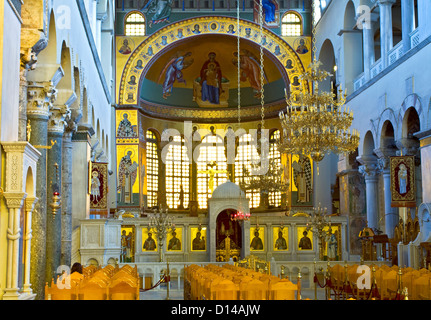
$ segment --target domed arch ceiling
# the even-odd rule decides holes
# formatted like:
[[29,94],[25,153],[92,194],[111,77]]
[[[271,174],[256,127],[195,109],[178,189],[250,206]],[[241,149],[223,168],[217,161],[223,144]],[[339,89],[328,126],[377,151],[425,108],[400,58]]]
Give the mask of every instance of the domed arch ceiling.
[[[224,17],[206,17],[183,21],[168,26],[155,33],[130,50],[129,55],[121,54],[121,60],[125,62],[121,78],[117,81],[118,97],[117,101],[119,106],[137,106],[147,115],[177,120],[191,119],[229,121],[238,118],[237,107],[238,70],[235,64],[237,48],[237,35],[228,32],[231,25],[236,29],[236,19]],[[294,78],[304,71],[304,66],[310,59],[309,55],[300,55],[284,40],[268,30],[264,29],[264,46],[265,103],[267,116],[275,116],[285,107],[284,90],[289,82],[294,83]],[[254,64],[255,73],[241,73],[241,104],[244,120],[252,120],[259,119],[261,102],[258,94],[260,82],[260,37],[259,26],[254,23],[241,20],[240,30],[241,42],[240,51],[244,61]],[[127,37],[117,37],[117,69],[119,52],[125,39],[132,47],[140,40]],[[209,92],[203,83],[205,71],[209,74],[207,84],[212,82],[223,88],[219,91],[213,87]],[[208,64],[210,52],[215,54],[215,64]],[[175,62],[179,62],[179,68],[175,70],[172,66],[176,66]],[[211,72],[214,65],[219,72]],[[307,83],[304,88],[308,90]]]

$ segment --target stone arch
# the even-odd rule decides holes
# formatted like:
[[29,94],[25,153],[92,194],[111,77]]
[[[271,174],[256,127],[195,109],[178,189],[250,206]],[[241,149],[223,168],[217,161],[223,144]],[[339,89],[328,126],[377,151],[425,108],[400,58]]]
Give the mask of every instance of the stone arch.
[[[236,25],[237,20],[229,17],[200,17],[196,18],[183,20],[169,25],[159,30],[144,40],[141,44],[137,45],[135,50],[130,55],[123,71],[120,83],[117,88],[119,105],[138,105],[139,101],[139,94],[140,86],[138,82],[136,85],[129,85],[128,80],[132,76],[141,79],[147,70],[159,55],[172,45],[190,37],[198,37],[207,34],[221,34],[231,37],[237,37],[227,33],[228,25],[232,24]],[[285,41],[280,37],[267,29],[264,29],[263,34],[265,40],[264,45],[267,55],[278,61],[280,65],[285,66],[288,59],[292,60],[299,73],[304,72],[305,69],[300,58],[293,48]],[[259,44],[263,41],[258,37],[247,37],[243,30],[248,27],[259,34],[259,25],[250,21],[240,20],[241,28],[241,32],[240,37],[245,40],[254,42]],[[205,30],[199,34],[195,34],[191,31],[197,23]],[[293,82],[293,75],[288,75],[284,67],[282,73],[286,83],[291,83],[290,79],[291,77]],[[275,47],[280,47],[282,54],[274,54]],[[143,63],[143,67],[139,69],[135,68],[139,60]],[[179,38],[178,34],[178,29],[186,30]],[[210,25],[214,25],[216,29],[211,29]],[[161,37],[167,37],[163,41]]]
[[415,107],[409,107],[404,114],[402,122],[402,127],[401,134],[402,138],[408,138],[409,136],[413,136],[414,133],[420,131],[421,123],[419,115]]
[[367,131],[364,137],[363,142],[362,156],[363,155],[369,156],[374,155],[375,144],[375,140],[373,135],[371,131]]
[[383,124],[381,129],[380,134],[379,144],[380,148],[388,149],[392,149],[396,148],[395,139],[395,129],[390,120],[386,120]]
[[[354,86],[353,86],[355,78],[364,71],[363,65],[362,34],[354,32],[347,32],[343,34],[344,52],[344,63],[345,87],[348,92],[353,92]],[[356,17],[356,9],[354,4],[352,0],[350,0],[347,4],[345,8],[344,17],[344,30],[353,30],[357,22]]]
[[391,124],[394,130],[394,139],[396,140],[398,139],[400,134],[399,131],[399,122],[393,109],[389,108],[386,108],[381,114],[379,119],[378,126],[376,131],[377,139],[377,144],[379,144],[375,147],[381,147],[382,137],[384,130],[386,129],[385,126],[389,123]]
[[334,47],[330,39],[326,39],[323,43],[321,49],[320,48],[319,61],[323,63],[322,69],[332,74],[332,76],[323,81],[319,84],[319,88],[324,91],[331,91],[331,81],[334,85],[334,89],[337,82],[335,67],[337,66],[335,55]]
[[[412,108],[414,108],[418,116],[421,126],[427,122],[426,115],[426,114],[423,109],[424,109],[421,102],[420,97],[416,94],[412,94],[408,96],[407,96],[402,103],[399,115],[400,120],[402,120],[404,125],[404,120],[408,110]],[[408,111],[411,112],[412,110]]]

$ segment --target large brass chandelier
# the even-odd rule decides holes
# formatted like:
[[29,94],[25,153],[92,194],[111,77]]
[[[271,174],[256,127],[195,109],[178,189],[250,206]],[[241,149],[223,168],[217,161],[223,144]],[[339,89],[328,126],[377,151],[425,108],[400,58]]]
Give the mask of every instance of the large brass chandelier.
[[[279,151],[283,153],[308,155],[318,164],[325,156],[331,152],[335,154],[342,154],[354,152],[359,144],[359,133],[356,129],[350,130],[354,118],[351,110],[345,106],[346,98],[346,94],[340,86],[337,96],[333,90],[327,92],[319,90],[319,83],[332,76],[329,72],[320,69],[322,64],[314,55],[313,62],[309,65],[309,70],[300,75],[301,83],[299,91],[293,92],[289,90],[290,96],[285,90],[285,97],[287,104],[287,113],[280,112],[279,116],[283,129],[283,141],[279,145]],[[315,56],[315,45],[316,41],[315,30],[313,27],[313,51]],[[312,89],[311,92],[302,89],[306,83],[310,84]]]

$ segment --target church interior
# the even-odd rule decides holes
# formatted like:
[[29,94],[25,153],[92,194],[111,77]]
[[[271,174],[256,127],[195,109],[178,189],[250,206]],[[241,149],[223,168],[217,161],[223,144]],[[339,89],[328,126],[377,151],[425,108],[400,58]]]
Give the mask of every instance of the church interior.
[[425,72],[431,53],[431,1],[423,0],[0,0],[0,171],[0,300],[427,300],[431,300],[431,73]]

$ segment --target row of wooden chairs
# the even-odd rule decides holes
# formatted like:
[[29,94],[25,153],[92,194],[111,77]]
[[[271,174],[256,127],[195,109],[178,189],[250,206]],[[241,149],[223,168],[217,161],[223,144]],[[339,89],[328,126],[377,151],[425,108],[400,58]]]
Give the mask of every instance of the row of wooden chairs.
[[50,286],[46,282],[45,291],[45,299],[48,300],[139,300],[140,288],[140,281],[136,265],[134,268],[128,265],[126,265],[120,268],[109,265],[103,268],[92,266],[83,268],[83,273],[75,272],[69,275],[58,277],[55,283],[53,278]]
[[[401,294],[412,300],[431,300],[431,271],[425,268],[417,270],[410,267],[402,268],[395,266],[390,267],[386,265],[379,266],[371,265],[369,267],[371,271],[370,278],[370,285],[374,284],[378,294],[377,298],[383,300],[391,300],[395,299],[397,295]],[[358,289],[358,280],[361,275],[358,271],[358,265],[343,266],[338,264],[330,268],[331,282],[335,292],[343,292],[346,283],[348,283],[353,292],[351,295],[357,298],[365,298],[370,297],[370,292],[366,288],[362,289]]]
[[298,286],[289,281],[289,279],[281,279],[277,277],[241,267],[226,264],[223,267],[214,265],[207,265],[204,267],[193,265],[186,267],[185,273],[184,296],[185,300],[295,300],[295,294],[298,290]]

